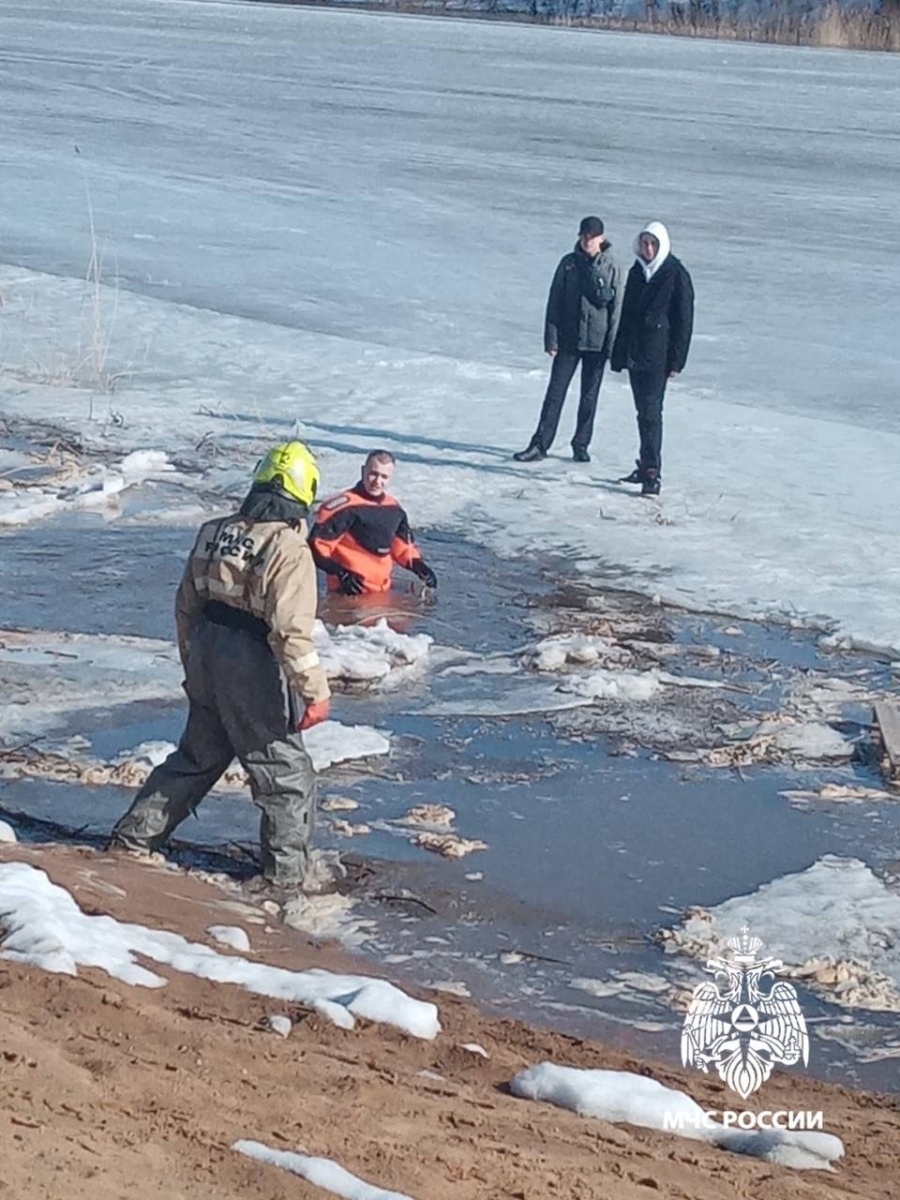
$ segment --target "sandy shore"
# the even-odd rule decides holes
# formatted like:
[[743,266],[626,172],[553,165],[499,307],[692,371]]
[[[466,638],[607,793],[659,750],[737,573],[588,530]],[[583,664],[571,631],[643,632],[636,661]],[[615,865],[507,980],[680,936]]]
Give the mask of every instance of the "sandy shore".
[[[705,1107],[730,1107],[723,1088],[700,1075],[636,1059],[592,1042],[483,1016],[467,1002],[431,991],[419,994],[438,1003],[443,1031],[434,1042],[418,1040],[386,1026],[363,1022],[353,1031],[340,1030],[309,1010],[158,967],[170,982],[158,990],[130,987],[97,970],[82,969],[77,979],[0,961],[0,1195],[54,1200],[225,1197],[308,1200],[328,1194],[285,1171],[245,1159],[229,1148],[240,1137],[333,1159],[364,1179],[422,1200],[549,1200],[628,1200],[652,1195],[693,1200],[812,1200],[824,1197],[896,1198],[900,1166],[900,1100],[851,1091],[797,1075],[777,1074],[749,1107],[823,1109],[827,1129],[844,1140],[847,1157],[834,1173],[799,1172],[740,1157],[667,1134],[611,1124],[512,1097],[504,1088],[516,1071],[539,1062],[637,1071],[687,1091]],[[331,946],[315,946],[295,933],[235,914],[224,891],[189,875],[77,848],[4,846],[0,859],[31,861],[72,892],[83,909],[174,931],[211,945],[206,929],[217,922],[245,927],[257,960],[297,969],[315,967],[372,974],[372,966]],[[295,1023],[286,1040],[261,1027],[265,1016],[287,1014]],[[477,1042],[490,1058],[462,1048]]]

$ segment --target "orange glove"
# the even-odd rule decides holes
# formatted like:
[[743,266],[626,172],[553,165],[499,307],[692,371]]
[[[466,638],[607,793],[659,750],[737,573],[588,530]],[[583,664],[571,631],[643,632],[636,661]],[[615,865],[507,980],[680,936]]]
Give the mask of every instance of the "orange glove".
[[298,730],[302,732],[327,720],[330,712],[330,700],[326,699],[307,704],[304,714],[298,724]]

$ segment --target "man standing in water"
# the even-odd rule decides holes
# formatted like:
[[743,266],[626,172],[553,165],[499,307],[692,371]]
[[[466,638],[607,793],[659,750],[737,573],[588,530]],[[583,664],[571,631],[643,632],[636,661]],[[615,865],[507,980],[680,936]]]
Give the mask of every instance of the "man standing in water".
[[[260,835],[263,877],[280,888],[302,886],[307,869],[315,802],[315,777],[299,733],[328,719],[330,690],[312,640],[317,600],[315,566],[307,542],[307,517],[318,487],[319,472],[313,455],[303,443],[295,441],[275,446],[257,466],[252,486],[239,512],[202,525],[175,598],[177,634],[189,705],[187,724],[177,749],[156,767],[113,832],[112,846],[151,853],[161,847],[237,757],[248,773],[253,800],[261,811]],[[299,695],[306,709],[296,725],[290,695]]]
[[692,337],[694,306],[694,293],[690,274],[672,253],[667,228],[661,222],[650,222],[638,236],[635,245],[636,260],[628,273],[620,323],[611,358],[611,370],[628,370],[637,417],[640,448],[635,470],[619,482],[640,484],[643,495],[659,495],[661,487],[661,456],[664,398],[667,382],[684,370]]
[[437,575],[424,561],[413,537],[406,512],[387,490],[394,472],[395,458],[388,450],[373,450],[366,457],[359,482],[351,488],[327,499],[319,505],[310,538],[310,545],[317,565],[326,575],[328,589],[348,596],[385,592],[390,588],[393,564],[397,564],[414,573],[427,588],[437,588]]

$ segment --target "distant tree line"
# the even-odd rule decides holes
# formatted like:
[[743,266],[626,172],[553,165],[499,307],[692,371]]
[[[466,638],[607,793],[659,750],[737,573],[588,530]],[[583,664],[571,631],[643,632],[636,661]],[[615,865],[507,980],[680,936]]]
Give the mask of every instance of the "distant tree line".
[[282,0],[288,3],[323,3],[334,8],[339,6],[494,17],[500,19],[698,36],[847,48],[900,51],[900,0]]

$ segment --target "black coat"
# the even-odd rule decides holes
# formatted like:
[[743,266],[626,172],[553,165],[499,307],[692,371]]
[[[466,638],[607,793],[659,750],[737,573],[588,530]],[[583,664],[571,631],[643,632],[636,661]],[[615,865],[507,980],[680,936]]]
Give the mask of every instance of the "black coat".
[[687,270],[676,257],[669,255],[650,280],[646,280],[642,264],[636,261],[630,269],[626,283],[622,313],[610,363],[613,370],[629,369],[641,371],[680,372],[686,364],[693,329],[694,293],[691,279]]
[[616,331],[623,293],[622,272],[611,251],[610,243],[606,243],[599,255],[591,259],[576,242],[575,250],[562,258],[553,277],[546,310],[544,337],[544,350],[574,353],[587,351],[609,353]]

